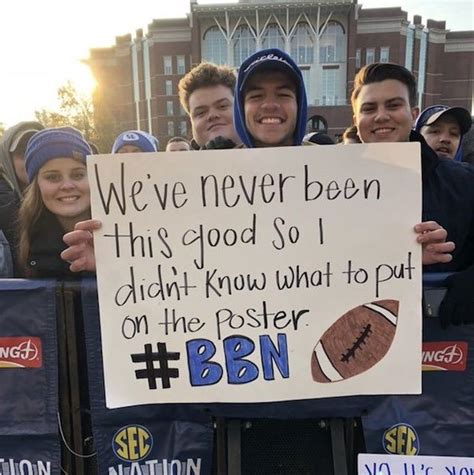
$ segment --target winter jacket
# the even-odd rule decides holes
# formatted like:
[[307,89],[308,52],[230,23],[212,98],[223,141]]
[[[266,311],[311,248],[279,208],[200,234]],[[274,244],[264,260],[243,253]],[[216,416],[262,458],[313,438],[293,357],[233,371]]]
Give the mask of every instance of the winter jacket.
[[2,172],[0,169],[0,231],[2,231],[9,245],[13,262],[14,276],[18,276],[16,265],[16,251],[18,242],[17,235],[17,217],[19,206],[19,199],[10,182]]
[[448,234],[447,240],[455,242],[456,248],[453,254],[453,260],[449,263],[424,266],[424,272],[445,272],[460,271],[474,265],[474,168],[470,165],[453,161],[449,159],[440,159],[418,132],[412,131],[409,141],[416,141],[421,143],[422,165],[422,221],[435,221],[445,228]]
[[33,273],[33,277],[40,278],[56,278],[60,279],[77,278],[81,276],[69,270],[69,264],[61,259],[60,254],[67,247],[62,238],[65,233],[57,219],[53,214],[46,210],[44,210],[33,231],[30,242],[31,242],[27,265]]

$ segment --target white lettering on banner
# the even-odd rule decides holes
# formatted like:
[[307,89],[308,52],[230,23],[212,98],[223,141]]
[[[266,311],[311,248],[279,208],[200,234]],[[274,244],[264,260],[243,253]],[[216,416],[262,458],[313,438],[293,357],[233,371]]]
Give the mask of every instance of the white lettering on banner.
[[9,337],[0,337],[0,368],[9,368],[13,367],[28,368],[38,368],[42,367],[42,345],[41,338],[31,336],[17,336]]
[[427,351],[423,352],[423,363],[436,362],[443,362],[449,364],[457,364],[462,360],[464,356],[462,350],[458,345],[454,344],[453,346],[447,347],[442,350],[434,351]]
[[208,402],[258,402],[383,393],[412,394],[421,392],[421,250],[412,227],[421,220],[421,174],[418,144],[372,144],[353,147],[291,147],[199,152],[199,161],[184,153],[176,158],[164,153],[116,157],[93,156],[88,162],[93,217],[102,221],[102,228],[94,234],[107,408],[153,403]]
[[27,340],[19,345],[10,347],[0,347],[0,358],[12,358],[26,360],[34,360],[38,355],[38,348],[30,341],[32,340]]
[[474,458],[466,457],[419,456],[393,455],[366,454],[358,454],[358,475],[474,475]]
[[108,468],[108,475],[201,475],[201,458],[194,459],[189,458],[185,461],[183,461],[174,459],[169,461],[166,459],[159,461],[156,459],[139,462],[135,462],[125,465],[121,464]]
[[51,462],[37,461],[32,461],[24,459],[20,460],[0,458],[0,475],[51,475],[52,473]]

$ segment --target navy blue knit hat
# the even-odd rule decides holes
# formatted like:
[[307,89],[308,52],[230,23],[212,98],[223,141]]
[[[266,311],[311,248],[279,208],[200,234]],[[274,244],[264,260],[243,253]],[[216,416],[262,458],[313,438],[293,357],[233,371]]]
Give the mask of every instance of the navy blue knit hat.
[[118,153],[120,148],[126,145],[133,145],[139,148],[143,152],[154,152],[158,151],[158,140],[154,137],[146,132],[135,130],[130,130],[121,133],[116,139],[112,147],[112,153]]
[[48,128],[40,131],[31,137],[28,143],[24,157],[26,171],[30,183],[38,171],[47,161],[57,158],[69,158],[85,160],[87,155],[92,155],[91,149],[78,130],[72,127],[61,127],[57,128]]
[[235,92],[234,113],[234,124],[237,132],[244,145],[251,148],[255,146],[252,138],[249,134],[245,122],[243,96],[245,85],[248,80],[254,73],[268,70],[273,71],[278,70],[290,75],[295,81],[297,92],[297,104],[298,108],[296,125],[293,138],[293,145],[300,145],[304,137],[306,125],[307,105],[307,101],[304,83],[301,71],[297,65],[287,53],[277,48],[270,48],[258,51],[247,58],[240,67],[237,80]]

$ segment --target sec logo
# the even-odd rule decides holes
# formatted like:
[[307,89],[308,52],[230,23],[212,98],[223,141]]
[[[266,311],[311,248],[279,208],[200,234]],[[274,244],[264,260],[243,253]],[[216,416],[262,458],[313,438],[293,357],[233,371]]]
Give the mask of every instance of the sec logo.
[[383,439],[383,445],[384,449],[388,454],[409,455],[417,455],[420,450],[420,444],[418,435],[412,425],[400,423],[391,427],[384,432]]
[[153,444],[153,437],[148,429],[139,425],[128,425],[118,430],[114,435],[112,443],[113,450],[117,457],[126,462],[135,461],[139,461],[148,456],[151,451]]

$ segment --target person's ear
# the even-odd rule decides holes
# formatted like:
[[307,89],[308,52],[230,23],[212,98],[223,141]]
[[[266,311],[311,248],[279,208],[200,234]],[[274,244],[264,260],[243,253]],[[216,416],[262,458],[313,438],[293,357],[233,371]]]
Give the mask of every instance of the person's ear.
[[412,107],[411,110],[413,125],[420,113],[420,110],[418,106],[414,106],[416,107]]

